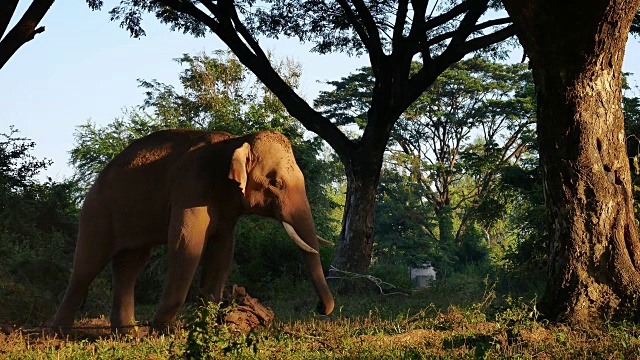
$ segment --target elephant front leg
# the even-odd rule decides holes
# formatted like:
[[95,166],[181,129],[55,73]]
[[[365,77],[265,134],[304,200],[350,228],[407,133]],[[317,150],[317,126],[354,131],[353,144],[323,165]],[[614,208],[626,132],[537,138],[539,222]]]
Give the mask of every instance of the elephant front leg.
[[225,284],[232,264],[234,247],[234,235],[235,221],[231,224],[227,224],[224,228],[220,228],[213,234],[209,238],[203,255],[200,290],[202,297],[207,300],[219,301],[221,300]]
[[169,228],[168,249],[168,262],[164,288],[158,310],[153,321],[155,327],[166,327],[172,323],[184,302],[202,253],[209,224],[209,218],[206,207],[183,209],[172,209],[171,219]]
[[115,255],[112,261],[113,287],[112,295],[113,299],[112,303],[111,322],[112,331],[122,334],[131,334],[135,333],[133,325],[135,324],[134,313],[134,292],[136,280],[139,273],[144,267],[151,253],[151,247],[136,249],[125,249]]

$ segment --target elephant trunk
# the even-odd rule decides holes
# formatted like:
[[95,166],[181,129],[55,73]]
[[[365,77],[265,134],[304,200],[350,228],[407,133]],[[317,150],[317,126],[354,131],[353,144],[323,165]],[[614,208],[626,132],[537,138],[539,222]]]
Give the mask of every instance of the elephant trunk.
[[[316,251],[315,253],[307,250],[301,246],[301,251],[304,263],[320,301],[317,310],[321,315],[328,315],[333,311],[334,305],[334,301],[333,296],[327,284],[322,267],[318,251],[318,241],[314,223],[312,219],[310,210],[307,205],[308,211],[303,211],[301,215],[299,212],[294,218],[287,222],[291,225],[297,234],[308,246]],[[288,227],[285,224],[285,229]]]

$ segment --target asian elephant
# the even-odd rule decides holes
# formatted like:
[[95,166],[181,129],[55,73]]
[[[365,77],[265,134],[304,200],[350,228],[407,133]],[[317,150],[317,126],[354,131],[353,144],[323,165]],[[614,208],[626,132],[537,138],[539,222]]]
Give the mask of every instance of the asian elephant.
[[111,261],[113,274],[111,324],[113,330],[132,324],[134,317],[134,287],[137,275],[148,260],[152,247],[168,243],[168,264],[163,293],[152,324],[160,326],[172,323],[184,302],[198,264],[203,259],[201,291],[204,296],[219,300],[232,262],[235,225],[240,215],[253,214],[274,218],[282,222],[289,235],[302,250],[303,260],[319,299],[318,310],[320,314],[330,314],[334,307],[334,299],[327,285],[317,250],[319,242],[332,244],[317,236],[305,190],[304,177],[296,162],[288,139],[278,132],[266,131],[238,137],[227,133],[176,129],[158,131],[133,142],[107,165],[88,192],[82,208],[71,277],[64,298],[55,315],[53,325],[55,329],[63,329],[73,324],[75,314],[96,275]]

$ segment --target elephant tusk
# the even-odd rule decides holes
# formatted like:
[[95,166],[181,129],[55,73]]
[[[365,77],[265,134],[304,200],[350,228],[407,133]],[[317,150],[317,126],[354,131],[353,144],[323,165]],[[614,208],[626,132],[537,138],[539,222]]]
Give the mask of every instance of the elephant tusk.
[[294,229],[291,225],[285,222],[282,222],[283,225],[286,231],[289,236],[294,242],[298,246],[303,250],[307,252],[312,253],[318,254],[317,250],[314,249],[303,241],[298,235]]
[[318,243],[323,245],[332,247],[335,246],[335,243],[330,241],[326,240],[319,236],[317,236]]

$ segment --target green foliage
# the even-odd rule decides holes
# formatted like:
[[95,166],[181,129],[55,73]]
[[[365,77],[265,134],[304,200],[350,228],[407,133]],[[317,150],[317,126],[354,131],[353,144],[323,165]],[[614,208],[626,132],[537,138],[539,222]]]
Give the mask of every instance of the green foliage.
[[392,265],[376,263],[371,266],[369,271],[370,275],[380,279],[385,282],[391,284],[398,289],[383,289],[387,292],[393,292],[399,290],[405,292],[412,287],[411,281],[409,276],[408,267],[403,265]]
[[85,124],[77,127],[74,136],[75,143],[73,148],[70,152],[70,163],[75,169],[75,177],[86,191],[94,181],[97,175],[104,167],[112,159],[133,141],[154,131],[180,126],[174,118],[154,118],[143,112],[129,110],[124,112],[123,116],[106,125],[101,127],[89,121]]
[[0,297],[0,321],[40,322],[50,317],[58,302],[59,293],[65,286],[69,275],[77,224],[78,205],[76,200],[77,186],[73,181],[56,182],[50,179],[41,184],[34,178],[51,163],[47,160],[38,160],[29,153],[36,146],[33,142],[16,136],[17,130],[10,128],[9,134],[0,134],[0,217]]
[[184,353],[179,356],[188,359],[215,359],[225,356],[235,356],[239,357],[252,356],[257,352],[258,346],[258,339],[251,333],[247,335],[235,332],[225,324],[221,323],[225,316],[233,310],[233,305],[225,308],[221,309],[219,303],[207,302],[199,306],[193,315],[193,318],[188,321],[189,324],[187,328],[188,333],[184,347],[185,347]]
[[514,331],[518,331],[523,327],[529,327],[541,318],[541,314],[537,308],[537,299],[535,298],[528,302],[524,301],[522,297],[515,298],[510,295],[506,296],[506,307],[495,313],[495,321],[502,326],[510,328]]
[[502,169],[501,186],[504,192],[513,192],[517,200],[517,206],[513,206],[507,214],[513,224],[517,224],[516,231],[518,240],[513,248],[506,249],[505,259],[512,270],[521,270],[527,272],[535,268],[543,269],[547,267],[548,255],[548,232],[541,177],[537,156],[524,160],[520,166],[510,166]]
[[[453,65],[436,79],[433,84],[400,118],[392,131],[392,141],[387,148],[387,164],[382,170],[376,205],[376,239],[373,252],[379,263],[418,265],[428,260],[445,273],[469,263],[487,261],[489,243],[484,239],[497,230],[503,238],[509,230],[503,215],[516,200],[514,192],[504,192],[500,185],[501,169],[510,166],[517,166],[536,140],[532,125],[535,120],[534,94],[531,74],[523,64],[505,65],[475,57]],[[339,125],[357,125],[362,131],[368,122],[368,108],[373,96],[374,78],[372,69],[366,67],[338,81],[329,82],[334,90],[322,92],[314,104]],[[414,63],[411,72],[419,71],[421,64]]]
[[448,260],[449,252],[437,243],[430,234],[434,231],[435,226],[433,222],[435,215],[431,207],[425,206],[415,194],[418,186],[408,178],[392,170],[383,169],[376,200],[376,241],[374,245],[374,253],[379,263],[388,264],[399,264],[417,266],[427,261],[434,261],[443,262]]

